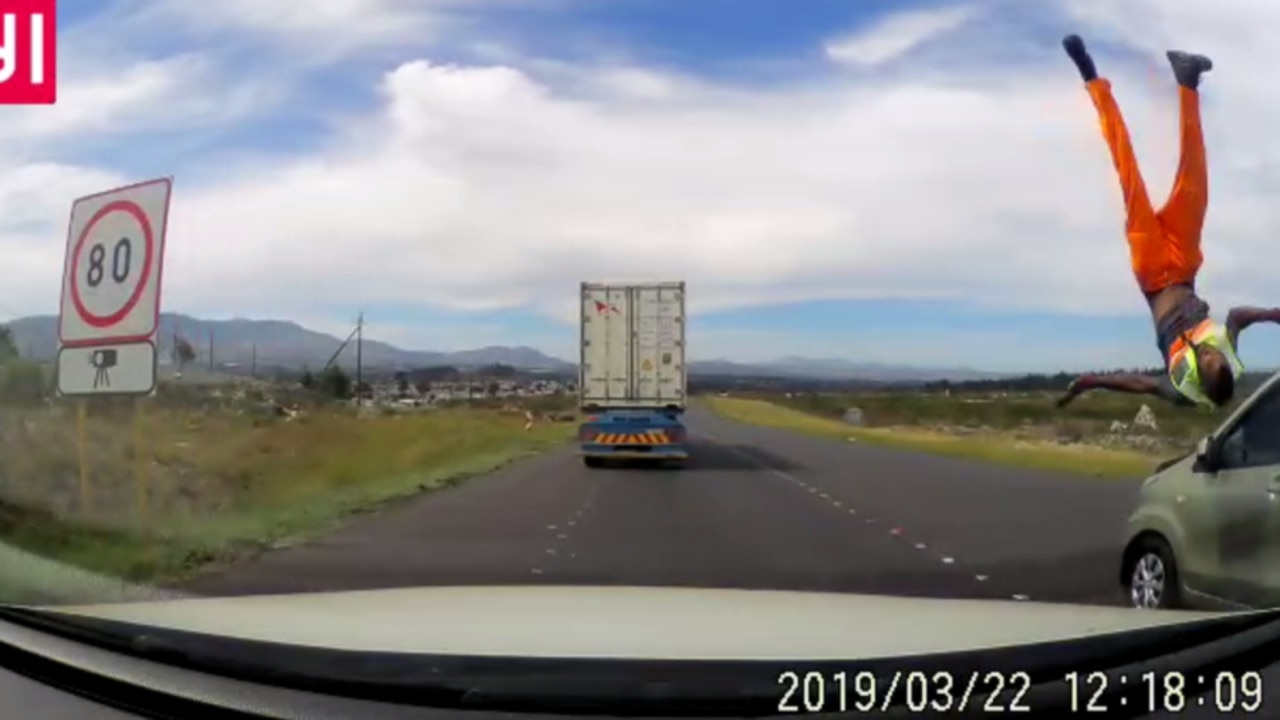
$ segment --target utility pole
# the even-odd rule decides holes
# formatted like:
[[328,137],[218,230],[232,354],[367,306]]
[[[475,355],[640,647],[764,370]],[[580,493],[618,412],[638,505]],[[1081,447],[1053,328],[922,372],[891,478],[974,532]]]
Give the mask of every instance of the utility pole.
[[256,339],[251,347],[251,377],[256,378],[257,348]]
[[214,359],[214,334],[212,328],[209,330],[208,343],[208,367],[211,373],[214,369],[215,362]]
[[363,312],[361,311],[358,317],[356,332],[356,396],[359,404],[363,400],[362,391],[362,346],[363,324]]

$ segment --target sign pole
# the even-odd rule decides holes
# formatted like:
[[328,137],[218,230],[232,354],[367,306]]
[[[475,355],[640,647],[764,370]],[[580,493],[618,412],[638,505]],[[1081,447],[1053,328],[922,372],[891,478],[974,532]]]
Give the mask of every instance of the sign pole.
[[79,471],[79,497],[80,509],[83,514],[89,514],[91,507],[92,495],[91,491],[87,447],[87,400],[81,397],[77,404],[77,443]]
[[140,526],[144,527],[148,525],[149,517],[150,493],[148,468],[149,464],[145,444],[145,425],[144,402],[143,396],[138,396],[135,400],[134,440],[133,444],[135,461],[135,487],[138,515]]

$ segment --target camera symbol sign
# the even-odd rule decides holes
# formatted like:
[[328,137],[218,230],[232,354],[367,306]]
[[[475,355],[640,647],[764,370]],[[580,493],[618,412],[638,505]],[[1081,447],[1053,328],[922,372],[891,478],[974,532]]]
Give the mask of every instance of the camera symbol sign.
[[149,340],[155,332],[159,314],[160,280],[171,181],[165,178],[79,199],[73,205],[69,230],[59,333],[62,346],[77,346]]
[[165,235],[172,184],[171,178],[162,178],[84,197],[73,202],[67,240],[59,321],[58,392],[65,396],[120,395],[146,395],[155,391],[157,355],[155,340],[159,318]]

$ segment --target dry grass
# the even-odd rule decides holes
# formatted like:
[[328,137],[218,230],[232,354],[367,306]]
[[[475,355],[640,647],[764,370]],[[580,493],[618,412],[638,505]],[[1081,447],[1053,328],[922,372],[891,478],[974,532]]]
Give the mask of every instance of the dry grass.
[[[16,546],[87,569],[137,580],[158,581],[177,578],[207,564],[232,560],[262,548],[321,531],[349,515],[401,497],[444,486],[570,439],[574,424],[539,422],[526,433],[523,412],[498,409],[461,408],[357,417],[350,407],[318,406],[291,420],[223,406],[217,402],[185,403],[170,399],[145,402],[140,417],[131,403],[101,403],[89,410],[82,443],[73,403],[0,409],[0,538]],[[82,483],[79,450],[84,450],[87,485]]]
[[[737,421],[815,435],[873,443],[911,450],[979,460],[1018,467],[1064,471],[1103,478],[1133,478],[1148,473],[1157,462],[1167,456],[1133,450],[1100,447],[1081,443],[1063,444],[1050,439],[1036,439],[1034,432],[1023,431],[1019,437],[1008,431],[993,430],[959,433],[903,424],[884,427],[852,427],[842,421],[759,399],[717,397],[706,400],[717,414]],[[929,422],[928,416],[922,413],[922,421]]]

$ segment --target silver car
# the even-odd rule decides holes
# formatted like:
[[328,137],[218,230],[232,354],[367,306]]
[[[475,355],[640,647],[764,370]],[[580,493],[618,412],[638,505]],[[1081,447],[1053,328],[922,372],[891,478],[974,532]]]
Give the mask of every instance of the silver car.
[[1164,464],[1142,485],[1137,510],[1129,517],[1119,576],[1130,604],[1139,608],[1243,609],[1280,606],[1280,373],[1276,374],[1239,406],[1213,433],[1201,440],[1194,452]]

